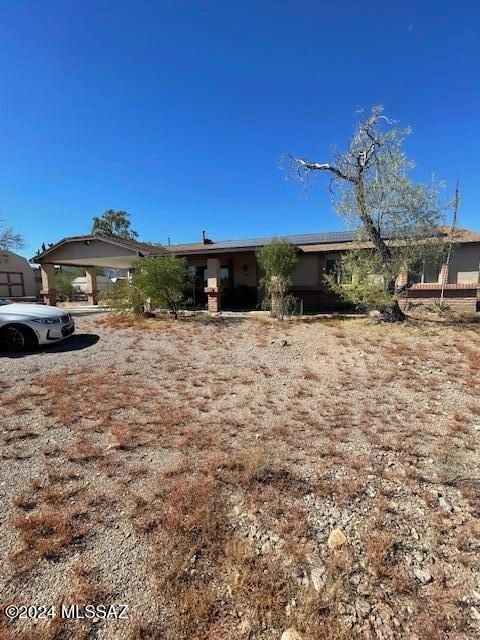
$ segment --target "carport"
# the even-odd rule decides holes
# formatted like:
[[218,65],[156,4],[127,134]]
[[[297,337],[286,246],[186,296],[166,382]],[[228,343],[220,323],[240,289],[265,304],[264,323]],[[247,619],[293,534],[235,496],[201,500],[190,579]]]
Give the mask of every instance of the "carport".
[[30,261],[40,265],[42,280],[42,287],[41,291],[45,304],[56,305],[57,295],[55,284],[55,266],[71,266],[85,268],[87,281],[87,294],[89,303],[94,305],[98,304],[97,295],[97,269],[106,267],[124,269],[131,269],[134,259],[143,256],[164,255],[168,253],[160,246],[123,238],[97,234],[92,234],[65,238],[37,253]]

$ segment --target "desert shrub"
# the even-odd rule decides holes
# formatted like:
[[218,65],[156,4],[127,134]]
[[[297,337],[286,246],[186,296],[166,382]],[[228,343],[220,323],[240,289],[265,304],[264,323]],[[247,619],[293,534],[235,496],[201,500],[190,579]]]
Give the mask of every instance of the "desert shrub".
[[293,315],[296,305],[296,299],[287,293],[291,284],[292,274],[298,261],[297,255],[293,246],[285,240],[273,239],[272,242],[264,246],[257,254],[257,259],[263,274],[261,281],[261,285],[265,287],[265,297],[263,302],[263,306],[271,311],[271,315],[279,319],[283,319],[286,315]]
[[140,315],[144,312],[146,301],[144,294],[130,280],[122,279],[114,283],[105,291],[99,295],[99,301],[117,311],[124,312],[131,312],[136,315]]
[[55,287],[59,298],[64,301],[71,301],[75,293],[75,289],[73,286],[73,281],[75,278],[84,274],[83,270],[60,270],[55,275]]
[[142,257],[135,260],[131,287],[137,290],[144,300],[148,300],[153,308],[168,308],[176,319],[178,315],[179,306],[183,298],[187,279],[187,258],[178,258],[174,256],[162,256],[160,257]]

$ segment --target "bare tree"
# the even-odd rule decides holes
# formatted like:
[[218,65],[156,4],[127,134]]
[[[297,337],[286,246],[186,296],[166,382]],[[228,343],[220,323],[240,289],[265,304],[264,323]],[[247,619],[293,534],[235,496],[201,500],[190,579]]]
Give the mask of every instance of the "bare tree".
[[17,248],[22,248],[24,244],[23,238],[18,234],[14,232],[12,228],[6,226],[4,222],[0,218],[0,249],[7,250],[11,250]]
[[383,107],[376,105],[368,116],[362,112],[346,152],[342,154],[335,151],[333,161],[329,163],[321,163],[289,155],[294,173],[304,182],[315,172],[326,172],[331,175],[330,188],[335,200],[336,210],[356,229],[359,239],[371,241],[373,247],[383,290],[378,306],[383,321],[401,321],[406,317],[399,307],[395,292],[396,277],[413,259],[418,260],[418,247],[429,245],[428,240],[440,236],[441,208],[438,203],[438,192],[436,187],[413,183],[407,175],[414,165],[402,150],[402,145],[410,130],[397,128],[394,122],[383,114]]

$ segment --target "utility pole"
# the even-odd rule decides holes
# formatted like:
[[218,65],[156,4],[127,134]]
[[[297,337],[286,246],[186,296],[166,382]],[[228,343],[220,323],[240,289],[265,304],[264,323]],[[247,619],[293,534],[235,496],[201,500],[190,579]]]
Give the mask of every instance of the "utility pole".
[[[446,263],[447,267],[446,271],[448,275],[448,272],[452,250],[453,240],[457,222],[458,209],[459,203],[459,182],[457,179],[456,187],[455,196],[453,204],[453,217],[451,229],[450,234],[450,239],[447,254]],[[445,283],[445,278],[442,278],[442,285],[441,289],[440,302],[443,302],[444,298]]]

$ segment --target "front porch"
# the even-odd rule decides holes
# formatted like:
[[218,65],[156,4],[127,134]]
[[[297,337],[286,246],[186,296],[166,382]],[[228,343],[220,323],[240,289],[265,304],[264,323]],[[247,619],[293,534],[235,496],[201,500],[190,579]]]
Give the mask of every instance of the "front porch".
[[155,250],[162,254],[161,248],[127,239],[92,234],[67,238],[45,249],[32,258],[32,262],[39,264],[42,281],[41,294],[46,305],[57,305],[57,293],[55,283],[55,266],[77,267],[85,269],[86,275],[86,289],[88,304],[97,306],[98,300],[97,275],[99,270],[109,268],[130,271],[135,259],[143,255],[150,255]]

